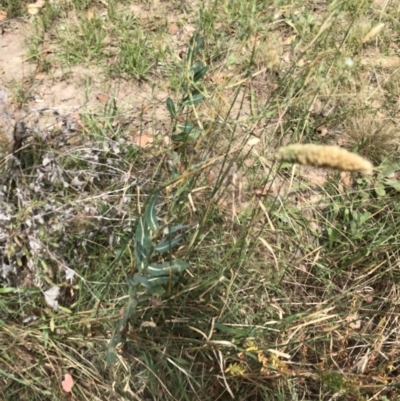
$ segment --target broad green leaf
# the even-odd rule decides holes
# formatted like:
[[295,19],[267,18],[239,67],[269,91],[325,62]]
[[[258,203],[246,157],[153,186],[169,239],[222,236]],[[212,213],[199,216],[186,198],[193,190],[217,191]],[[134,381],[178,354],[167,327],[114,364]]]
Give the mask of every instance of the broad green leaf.
[[365,212],[360,216],[359,221],[359,223],[362,224],[366,221],[368,220],[371,215],[371,213],[369,212]]
[[120,334],[121,324],[119,321],[117,325],[114,330],[114,331],[107,348],[107,353],[106,360],[107,364],[111,365],[115,363],[117,359],[117,352],[116,348],[118,344],[122,341]]
[[187,60],[190,61],[195,57],[202,46],[204,42],[204,38],[199,38],[198,40],[198,33],[199,32],[195,31],[189,42],[189,44],[187,54]]
[[161,285],[156,285],[152,286],[149,292],[153,295],[156,295],[161,296],[165,294],[165,290],[163,286]]
[[173,234],[180,230],[190,227],[190,225],[186,224],[177,224],[179,225],[171,226],[173,227],[168,226],[163,229],[164,234],[169,235]]
[[128,303],[124,312],[124,314],[120,322],[121,322],[122,325],[125,325],[127,322],[129,318],[133,313],[135,311],[138,304],[137,300],[132,298],[131,298]]
[[168,284],[172,282],[172,283],[176,283],[178,281],[178,277],[176,276],[166,277],[168,276],[160,276],[162,277],[157,277],[149,278],[149,282],[151,286],[149,290],[151,293],[152,288],[154,288],[158,286]]
[[24,385],[28,387],[32,387],[32,382],[27,380],[23,380],[4,370],[0,368],[0,374],[4,377],[11,379],[11,380]]
[[170,114],[171,119],[175,119],[176,117],[176,109],[174,103],[170,97],[168,97],[166,101],[166,106]]
[[183,142],[190,141],[194,140],[198,138],[202,131],[201,129],[195,128],[189,133],[191,134],[180,133],[182,134],[173,135],[172,134],[171,139],[177,142]]
[[173,141],[180,142],[186,142],[188,138],[188,135],[186,134],[178,134],[176,135],[172,135],[171,138]]
[[400,181],[392,179],[386,179],[385,182],[385,184],[391,187],[397,191],[400,191]]
[[209,68],[206,66],[202,68],[202,69],[195,73],[193,77],[193,81],[196,83],[200,81],[206,74],[207,73]]
[[196,61],[192,67],[191,66],[191,71],[195,74],[200,71],[203,67],[203,63],[201,61],[197,61],[197,63]]
[[157,194],[151,198],[144,215],[145,217],[145,221],[147,225],[147,226],[154,234],[158,229],[158,223],[156,213],[156,206],[158,198]]
[[154,250],[159,253],[161,254],[166,252],[170,252],[173,248],[179,244],[183,238],[183,236],[181,235],[174,238],[171,237],[173,236],[168,236],[168,238],[165,238],[155,245]]
[[380,197],[384,197],[386,194],[386,192],[384,186],[379,184],[379,185],[376,186],[375,189],[376,194]]
[[386,177],[390,175],[399,170],[400,170],[400,166],[397,164],[391,164],[391,165],[386,167],[383,171],[382,173],[382,177]]
[[291,163],[284,162],[279,164],[279,169],[290,168],[294,165]]
[[200,103],[205,97],[203,94],[196,90],[190,95],[186,96],[183,100],[181,104],[182,108],[183,106],[194,105]]
[[181,131],[185,134],[189,134],[194,127],[194,124],[192,122],[188,121],[183,124],[178,124],[176,128]]
[[147,226],[144,221],[144,217],[142,215],[138,222],[135,235],[135,252],[136,262],[140,270],[144,268],[147,264],[147,260],[151,252],[152,248],[152,241],[149,229],[148,230]]
[[0,294],[10,293],[18,291],[16,290],[18,289],[11,287],[8,287],[4,288],[0,288]]
[[186,262],[181,260],[172,260],[174,261],[155,264],[150,264],[146,270],[149,276],[149,277],[153,277],[168,276],[173,274],[182,272],[187,269],[190,265]]
[[197,42],[196,46],[193,52],[194,55],[197,55],[201,47],[202,47],[204,43],[204,39],[205,38],[201,37],[197,40]]
[[143,286],[148,289],[151,286],[147,278],[137,273],[136,272],[133,279],[135,283],[140,284]]
[[179,242],[185,237],[182,235],[176,235],[177,232],[186,228],[191,227],[186,224],[180,224],[170,227],[168,226],[164,228],[163,233],[164,231],[165,236],[159,243],[155,245],[154,250],[159,253],[163,253],[168,252],[174,247],[179,244]]
[[108,365],[112,365],[116,362],[117,358],[116,348],[109,346],[107,352],[106,358],[106,362]]

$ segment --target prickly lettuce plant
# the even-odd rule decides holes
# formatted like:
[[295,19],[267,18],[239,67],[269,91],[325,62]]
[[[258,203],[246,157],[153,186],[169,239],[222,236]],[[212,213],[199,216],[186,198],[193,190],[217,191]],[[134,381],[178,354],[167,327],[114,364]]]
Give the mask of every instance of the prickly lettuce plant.
[[[145,211],[138,220],[134,238],[134,252],[137,271],[133,276],[128,278],[129,290],[129,298],[123,316],[115,328],[113,335],[109,343],[107,355],[107,362],[110,364],[115,363],[117,356],[116,346],[123,341],[121,333],[139,304],[147,300],[153,295],[163,295],[165,292],[164,285],[174,283],[178,280],[178,274],[186,270],[189,266],[187,262],[177,259],[172,259],[172,251],[182,240],[185,235],[179,233],[188,226],[182,224],[166,228],[161,230],[157,219],[156,210],[158,195],[154,195],[150,199]],[[165,260],[160,263],[159,260]]]
[[[182,84],[180,88],[181,96],[181,100],[175,105],[171,98],[167,98],[166,102],[166,106],[170,114],[172,125],[172,141],[187,143],[185,142],[196,140],[202,132],[202,128],[196,125],[188,116],[190,108],[200,103],[205,97],[201,87],[201,82],[208,71],[208,66],[205,66],[202,61],[196,59],[204,43],[204,38],[199,36],[197,30],[190,40],[186,57],[182,78]],[[185,122],[181,123],[183,115],[186,115]]]

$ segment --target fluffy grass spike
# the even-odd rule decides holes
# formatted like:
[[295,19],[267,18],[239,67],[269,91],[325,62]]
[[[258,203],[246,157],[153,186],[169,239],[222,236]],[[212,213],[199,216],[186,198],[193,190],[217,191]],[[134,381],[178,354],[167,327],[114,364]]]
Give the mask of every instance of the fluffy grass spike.
[[374,167],[371,162],[360,156],[337,146],[329,146],[310,144],[295,144],[279,148],[275,156],[278,160],[286,162],[296,163],[313,166],[330,168],[343,171],[347,171],[360,172],[366,174],[372,174]]

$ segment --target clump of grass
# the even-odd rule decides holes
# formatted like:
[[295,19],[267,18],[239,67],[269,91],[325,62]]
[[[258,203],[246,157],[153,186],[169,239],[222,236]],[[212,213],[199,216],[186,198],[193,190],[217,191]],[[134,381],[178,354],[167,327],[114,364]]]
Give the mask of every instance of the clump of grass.
[[360,152],[367,156],[376,163],[380,163],[387,158],[396,158],[396,154],[399,143],[399,138],[398,131],[392,121],[388,118],[382,119],[382,116],[373,112],[369,114],[365,112],[359,113],[353,116],[344,124],[346,132],[346,140],[349,146],[353,146],[358,148]]
[[296,144],[282,147],[277,151],[276,156],[280,161],[300,163],[298,164],[320,167],[325,167],[342,171],[360,172],[366,174],[372,174],[374,169],[373,164],[369,161],[362,157],[337,146],[329,146],[310,144]]

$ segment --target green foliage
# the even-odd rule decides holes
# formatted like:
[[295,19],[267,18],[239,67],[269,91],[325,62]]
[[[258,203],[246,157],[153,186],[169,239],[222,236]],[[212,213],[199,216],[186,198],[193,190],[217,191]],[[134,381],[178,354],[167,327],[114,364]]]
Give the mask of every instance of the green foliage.
[[195,123],[187,118],[183,124],[178,123],[178,117],[188,116],[190,107],[197,105],[205,99],[205,95],[200,87],[201,81],[207,73],[209,68],[200,61],[195,61],[204,43],[204,38],[199,36],[196,31],[190,40],[185,62],[186,62],[185,80],[184,78],[180,89],[182,98],[176,107],[171,98],[167,98],[166,105],[173,123],[172,140],[178,142],[184,143],[196,140],[202,132],[201,128],[195,125]]
[[[177,259],[172,259],[172,250],[185,238],[178,232],[188,226],[182,224],[166,228],[163,232],[167,233],[160,238],[160,227],[157,218],[157,205],[158,195],[154,195],[150,198],[145,211],[138,220],[134,238],[134,250],[137,272],[132,277],[128,278],[129,290],[129,299],[122,318],[117,324],[112,337],[109,343],[107,355],[107,363],[111,364],[115,362],[117,357],[116,346],[123,341],[121,332],[128,322],[129,318],[133,315],[140,301],[143,301],[154,295],[160,296],[165,294],[164,285],[177,282],[179,277],[178,274],[183,272],[190,266],[187,262]],[[159,262],[161,255],[168,256],[170,255],[169,261]]]

